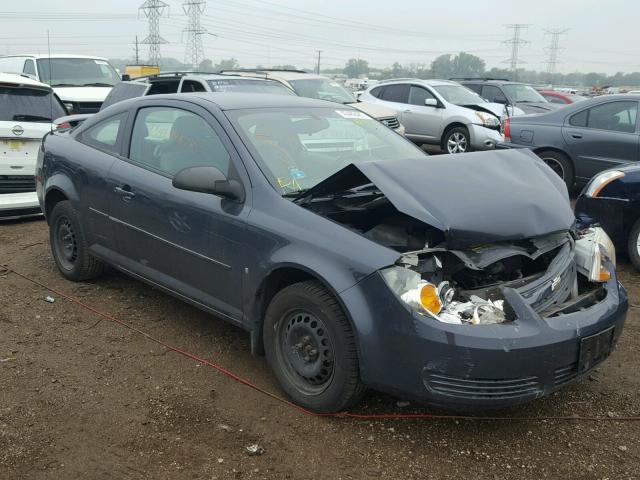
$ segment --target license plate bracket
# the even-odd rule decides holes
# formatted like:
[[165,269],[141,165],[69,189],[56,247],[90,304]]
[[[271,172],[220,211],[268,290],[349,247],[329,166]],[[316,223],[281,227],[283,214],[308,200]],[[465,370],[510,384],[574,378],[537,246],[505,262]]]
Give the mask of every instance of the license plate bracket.
[[592,368],[607,358],[610,354],[613,348],[614,342],[614,326],[596,334],[581,339],[578,366],[578,372],[582,373]]

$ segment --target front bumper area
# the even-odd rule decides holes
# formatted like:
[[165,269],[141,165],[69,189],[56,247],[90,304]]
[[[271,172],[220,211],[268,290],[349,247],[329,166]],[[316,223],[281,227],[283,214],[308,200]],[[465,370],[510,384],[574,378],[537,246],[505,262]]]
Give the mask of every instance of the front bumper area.
[[[505,289],[505,297],[518,317],[514,322],[495,325],[451,325],[414,313],[402,304],[389,290],[379,274],[374,274],[340,295],[356,326],[363,382],[375,388],[407,398],[456,410],[470,410],[482,408],[498,408],[518,404],[547,395],[589,371],[596,363],[581,363],[581,346],[583,339],[611,329],[611,349],[622,332],[628,306],[626,291],[614,278],[605,284],[606,298],[581,311],[544,319],[534,312],[514,290]],[[597,360],[602,361],[611,351],[607,350]]]
[[466,127],[468,127],[471,145],[474,150],[489,150],[494,149],[497,144],[504,141],[504,138],[498,130],[491,129],[480,125],[470,124]]
[[0,195],[0,219],[4,220],[37,215],[41,215],[41,210],[36,192],[11,193]]

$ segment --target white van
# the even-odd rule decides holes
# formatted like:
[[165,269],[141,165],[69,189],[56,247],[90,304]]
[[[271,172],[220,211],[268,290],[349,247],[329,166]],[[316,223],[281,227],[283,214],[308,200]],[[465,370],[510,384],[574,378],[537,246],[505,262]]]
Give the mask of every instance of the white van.
[[70,114],[96,113],[113,86],[120,81],[119,75],[106,58],[77,55],[63,55],[13,55],[0,57],[0,72],[28,75],[32,79],[51,85],[58,96],[63,102]]
[[20,75],[0,73],[0,219],[14,218],[32,215],[36,215],[41,213],[36,192],[35,171],[38,152],[43,136],[52,129],[52,120],[66,114],[64,106],[49,86]]

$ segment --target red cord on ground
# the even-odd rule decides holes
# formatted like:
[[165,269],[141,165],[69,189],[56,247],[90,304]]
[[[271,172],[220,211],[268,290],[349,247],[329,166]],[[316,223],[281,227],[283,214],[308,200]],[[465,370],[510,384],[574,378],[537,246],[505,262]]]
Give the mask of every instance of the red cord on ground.
[[407,419],[452,420],[509,421],[539,421],[543,420],[574,421],[640,421],[640,416],[605,417],[591,416],[491,416],[447,415],[436,415],[425,413],[417,413],[361,414],[348,412],[330,413],[319,413],[304,408],[260,387],[248,380],[215,363],[162,341],[110,314],[102,311],[68,294],[59,291],[4,265],[6,272],[12,273],[77,305],[105,319],[137,333],[169,350],[214,369],[229,378],[254,390],[309,416],[320,417],[347,418],[362,420]]

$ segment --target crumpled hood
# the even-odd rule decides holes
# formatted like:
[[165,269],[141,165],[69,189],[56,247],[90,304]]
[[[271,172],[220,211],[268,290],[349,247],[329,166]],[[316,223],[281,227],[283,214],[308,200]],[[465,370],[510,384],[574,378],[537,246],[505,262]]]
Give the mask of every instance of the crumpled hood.
[[444,232],[447,248],[462,249],[481,244],[529,238],[570,229],[574,220],[566,187],[563,181],[533,153],[526,149],[491,151],[452,155],[429,156],[423,160],[414,159],[374,161],[349,165],[303,194],[296,202],[301,205],[315,197],[328,196],[356,187],[373,183],[399,211]]
[[63,102],[103,102],[113,87],[55,87],[54,91]]

